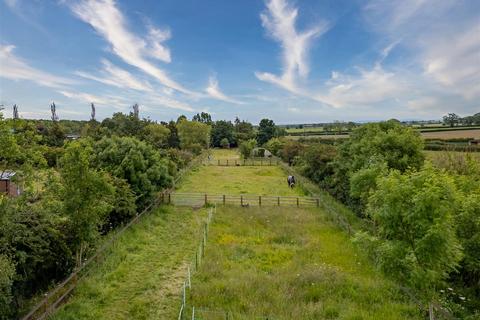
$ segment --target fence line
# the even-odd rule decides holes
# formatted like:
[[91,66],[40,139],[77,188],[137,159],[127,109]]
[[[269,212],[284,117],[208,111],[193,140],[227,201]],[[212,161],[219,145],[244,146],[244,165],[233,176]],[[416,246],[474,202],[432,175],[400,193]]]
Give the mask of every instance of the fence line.
[[[114,231],[110,239],[108,240],[96,250],[94,254],[79,266],[59,284],[53,289],[46,293],[45,297],[34,306],[26,315],[21,318],[23,320],[33,320],[31,319],[41,320],[45,319],[55,311],[61,303],[65,301],[67,297],[71,294],[81,280],[91,272],[93,266],[100,263],[105,257],[104,254],[109,249],[114,248],[116,240],[128,229],[134,224],[138,222],[141,217],[163,202],[162,192],[141,212],[139,213],[118,231]],[[188,166],[179,172],[173,183],[176,184],[184,177],[185,173],[189,171],[195,166],[201,165],[206,154],[202,154],[190,162]]]
[[[191,288],[191,275],[197,271],[202,262],[205,255],[205,250],[208,237],[209,229],[210,224],[216,211],[216,206],[213,207],[209,209],[209,212],[207,218],[202,227],[203,233],[198,247],[195,252],[195,256],[193,260],[189,265],[187,269],[187,273],[185,281],[183,283],[181,291],[181,303],[179,312],[178,316],[178,320],[184,320],[186,315],[187,295],[187,289],[190,290]],[[192,307],[192,319],[195,319],[195,309],[196,308]]]
[[274,166],[279,165],[279,159],[275,158],[259,158],[239,159],[232,158],[230,159],[213,159],[205,160],[204,163],[205,165],[214,166]]
[[253,206],[278,206],[301,207],[320,207],[320,198],[295,196],[272,196],[244,194],[238,195],[225,195],[201,193],[188,193],[164,192],[160,200],[166,203],[178,206],[188,206],[197,207],[206,206],[210,204],[221,205],[234,205],[246,207]]

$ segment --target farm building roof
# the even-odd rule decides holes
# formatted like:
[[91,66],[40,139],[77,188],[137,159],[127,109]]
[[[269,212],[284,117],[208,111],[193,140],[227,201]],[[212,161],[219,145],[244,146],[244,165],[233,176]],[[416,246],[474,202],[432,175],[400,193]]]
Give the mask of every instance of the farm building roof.
[[14,176],[16,175],[16,172],[12,171],[1,171],[0,174],[0,180],[9,180]]

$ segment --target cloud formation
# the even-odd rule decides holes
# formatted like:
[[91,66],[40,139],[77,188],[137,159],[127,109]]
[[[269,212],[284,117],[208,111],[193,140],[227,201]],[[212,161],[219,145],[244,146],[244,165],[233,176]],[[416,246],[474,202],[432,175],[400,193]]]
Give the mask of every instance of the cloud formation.
[[225,95],[220,89],[218,84],[218,80],[213,76],[212,75],[209,79],[209,84],[207,88],[205,90],[208,94],[211,97],[215,99],[231,103],[238,104],[243,104],[243,102],[236,100]]
[[32,81],[39,85],[52,88],[62,88],[75,82],[69,79],[51,74],[52,73],[45,72],[36,68],[32,67],[19,57],[15,56],[14,52],[15,46],[11,45],[0,45],[0,77],[1,77],[13,80],[23,80]]
[[332,77],[327,83],[327,89],[325,93],[315,96],[316,100],[327,104],[336,108],[340,108],[350,106],[363,106],[380,102],[397,97],[407,91],[408,85],[400,77],[393,72],[386,71],[378,62],[371,70],[358,69],[358,74],[350,75],[337,72],[332,72]]
[[256,72],[255,75],[260,80],[272,83],[294,93],[298,93],[299,89],[297,83],[298,78],[304,78],[309,74],[308,55],[308,51],[314,38],[320,36],[328,30],[328,23],[322,22],[302,32],[297,31],[296,26],[296,22],[298,15],[298,9],[293,7],[285,0],[270,0],[267,4],[267,11],[260,15],[263,26],[271,37],[281,45],[282,49],[282,63],[283,73],[279,76],[266,72]]
[[192,94],[192,92],[170,78],[165,71],[159,68],[146,58],[148,57],[168,63],[171,61],[170,50],[162,44],[171,36],[169,32],[165,31],[149,26],[149,32],[146,39],[139,37],[130,31],[127,26],[126,19],[117,7],[113,0],[85,0],[70,6],[74,14],[83,21],[91,25],[96,31],[100,35],[111,45],[112,51],[126,63],[134,66],[153,77],[162,84],[183,93]]
[[84,78],[100,82],[102,83],[120,88],[132,89],[140,91],[150,92],[153,91],[152,86],[148,82],[139,80],[129,72],[114,65],[106,59],[102,59],[102,63],[103,67],[101,72],[102,76],[96,76],[92,74],[87,72],[79,71],[75,72],[75,74]]
[[[462,96],[465,100],[472,100],[480,96],[480,21],[478,13],[480,9],[480,3],[472,1],[436,0],[412,0],[392,1],[370,0],[364,8],[365,18],[374,31],[388,39],[402,39],[402,44],[409,48],[414,60],[423,71],[424,81],[438,85],[438,90]],[[468,2],[469,6],[465,6]]]

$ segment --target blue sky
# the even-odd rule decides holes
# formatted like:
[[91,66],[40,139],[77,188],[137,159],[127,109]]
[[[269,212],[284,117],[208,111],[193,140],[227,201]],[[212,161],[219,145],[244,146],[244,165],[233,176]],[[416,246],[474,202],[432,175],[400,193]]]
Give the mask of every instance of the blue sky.
[[132,104],[139,103],[142,116],[158,120],[176,119],[181,113],[189,116],[202,111],[210,112],[215,119],[233,119],[238,116],[256,123],[265,116],[279,123],[306,123],[338,120],[349,121],[381,120],[390,118],[407,119],[437,119],[449,111],[464,115],[480,112],[480,0],[334,0],[330,1],[254,0],[231,1],[219,0],[165,0],[161,1],[91,0],[70,1],[66,0],[0,0],[0,103],[6,107],[6,116],[14,103],[18,104],[21,117],[29,118],[48,118],[50,101],[55,101],[61,119],[89,119],[91,101],[97,106],[98,119],[109,116],[114,112],[128,112]]

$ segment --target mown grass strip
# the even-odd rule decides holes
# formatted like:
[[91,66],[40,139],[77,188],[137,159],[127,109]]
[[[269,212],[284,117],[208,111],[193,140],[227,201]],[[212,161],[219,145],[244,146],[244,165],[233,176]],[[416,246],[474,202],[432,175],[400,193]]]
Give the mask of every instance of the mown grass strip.
[[184,279],[188,264],[195,250],[201,224],[206,214],[206,210],[194,211],[188,208],[176,208],[169,206],[162,206],[147,216],[135,226],[128,230],[120,237],[103,263],[79,284],[72,297],[66,305],[62,306],[51,319],[173,319],[177,315],[180,296],[178,289]]

